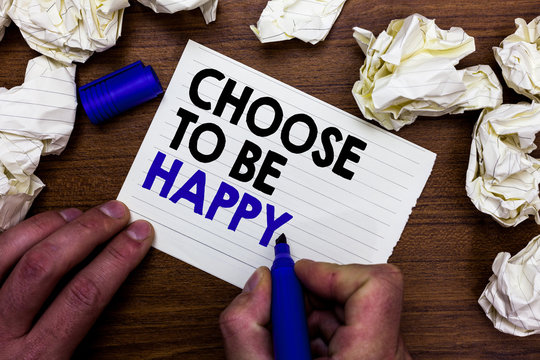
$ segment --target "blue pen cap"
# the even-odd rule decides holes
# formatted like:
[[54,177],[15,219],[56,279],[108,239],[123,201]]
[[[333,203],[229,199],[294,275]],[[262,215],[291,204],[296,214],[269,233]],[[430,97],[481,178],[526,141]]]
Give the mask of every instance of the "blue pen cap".
[[163,92],[160,82],[151,66],[144,66],[141,60],[111,73],[79,88],[79,95],[81,103],[90,120],[94,124],[99,124],[115,116],[136,106],[154,98]]

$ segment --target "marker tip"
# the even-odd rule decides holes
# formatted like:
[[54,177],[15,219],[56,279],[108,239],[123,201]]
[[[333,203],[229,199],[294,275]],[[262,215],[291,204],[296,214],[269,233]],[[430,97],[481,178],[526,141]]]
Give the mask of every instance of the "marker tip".
[[287,243],[285,234],[283,232],[276,240],[276,245],[278,244],[285,243],[285,244]]

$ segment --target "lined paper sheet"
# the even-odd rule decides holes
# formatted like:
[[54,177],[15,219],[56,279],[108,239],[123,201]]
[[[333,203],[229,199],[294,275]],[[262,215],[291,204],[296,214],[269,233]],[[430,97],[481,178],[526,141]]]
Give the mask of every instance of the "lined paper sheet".
[[40,56],[28,61],[24,84],[10,89],[0,88],[0,232],[20,222],[26,215],[33,201],[45,185],[34,173],[42,155],[61,154],[67,143],[74,125],[77,103],[74,65],[64,66],[44,56]]
[[[162,101],[118,197],[130,207],[134,219],[148,219],[156,228],[155,247],[224,280],[241,287],[256,267],[272,264],[274,239],[281,233],[286,233],[295,260],[302,258],[339,263],[375,263],[386,262],[396,244],[431,171],[435,158],[435,154],[192,41],[188,42]],[[230,176],[247,143],[259,148],[262,157],[255,163],[255,175],[249,180]],[[214,114],[228,83],[234,85],[232,95],[239,99],[246,96],[245,108],[228,103],[219,117]],[[275,170],[263,178],[267,191],[261,191],[255,180],[266,158],[286,158],[286,164],[276,160],[271,164]],[[301,145],[310,143],[314,124],[317,131],[314,143],[308,150],[296,153],[287,149],[301,150]],[[279,218],[283,223],[271,232],[268,247],[260,244],[275,223]],[[332,162],[326,166],[316,166],[314,152]],[[209,130],[221,128],[225,140],[223,150],[219,153],[220,135]],[[351,179],[339,175],[344,169],[353,175]],[[215,208],[220,199],[230,207]],[[199,161],[213,154],[219,154],[208,162]],[[248,166],[242,166],[238,172],[249,173]],[[339,133],[341,138],[327,136],[328,132]],[[333,156],[329,157],[328,144],[332,144]],[[283,119],[274,133],[276,119]],[[348,154],[339,166],[340,154]],[[343,146],[351,140],[358,146]],[[231,195],[222,195],[225,187]],[[307,120],[294,122],[290,118]],[[196,116],[196,121],[185,121]],[[239,214],[249,215],[239,219]]]

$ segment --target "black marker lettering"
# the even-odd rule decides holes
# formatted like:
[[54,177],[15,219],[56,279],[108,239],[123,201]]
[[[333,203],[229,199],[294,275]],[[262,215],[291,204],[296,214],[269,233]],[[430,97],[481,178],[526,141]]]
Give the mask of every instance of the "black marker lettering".
[[[313,119],[309,116],[305,114],[296,114],[287,119],[281,132],[281,140],[286,149],[292,153],[299,154],[304,152],[310,149],[313,145],[316,139],[318,131],[315,123]],[[308,135],[303,144],[297,145],[291,142],[290,137],[291,130],[293,126],[298,123],[303,123],[307,126],[309,131]]]
[[182,140],[185,133],[190,122],[193,123],[197,123],[199,116],[183,108],[179,108],[177,114],[181,119],[180,123],[174,136],[169,146],[171,149],[177,150]]
[[353,148],[357,148],[364,151],[367,145],[364,141],[348,134],[347,138],[332,170],[334,173],[346,179],[351,180],[355,173],[347,169],[344,166],[347,160],[349,160],[355,163],[358,163],[360,159],[360,156],[352,151]]
[[[248,127],[252,133],[256,135],[261,137],[265,137],[273,134],[278,130],[280,125],[283,118],[283,111],[279,103],[275,99],[268,97],[263,97],[254,101],[251,105],[246,115],[246,122]],[[258,110],[262,106],[267,106],[273,109],[274,117],[271,124],[268,128],[262,128],[257,125],[255,121],[256,114]]]
[[232,94],[233,90],[237,83],[233,79],[228,79],[226,84],[219,98],[215,108],[213,114],[219,117],[222,115],[226,105],[228,104],[232,105],[235,109],[230,121],[232,124],[237,125],[240,118],[245,108],[250,97],[253,92],[252,88],[246,86],[242,92],[241,96],[238,98]]
[[335,127],[328,127],[322,131],[321,136],[321,141],[325,156],[324,158],[321,154],[321,151],[319,150],[312,152],[312,158],[315,165],[319,167],[326,167],[332,164],[334,157],[334,153],[333,146],[331,142],[330,137],[334,137],[336,142],[340,142],[343,138],[343,137],[339,129]]
[[[192,155],[195,159],[203,163],[208,163],[217,159],[222,153],[225,147],[226,140],[225,136],[223,132],[219,126],[213,123],[205,123],[195,128],[190,139],[189,144],[189,148]],[[200,136],[205,132],[209,132],[213,133],[216,137],[216,143],[214,148],[210,154],[204,154],[199,151],[198,147],[198,143]]]
[[225,77],[224,74],[219,71],[214,69],[208,68],[200,71],[194,76],[189,89],[189,95],[190,99],[194,105],[204,110],[211,110],[211,103],[206,101],[202,100],[199,95],[199,86],[204,79],[208,77],[212,77],[221,81]]

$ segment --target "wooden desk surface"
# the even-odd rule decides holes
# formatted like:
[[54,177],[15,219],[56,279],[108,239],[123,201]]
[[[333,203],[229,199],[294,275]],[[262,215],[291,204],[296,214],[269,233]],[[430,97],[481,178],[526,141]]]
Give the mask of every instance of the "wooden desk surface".
[[[531,218],[515,228],[504,229],[489,217],[477,211],[467,196],[464,188],[472,130],[480,112],[474,111],[459,115],[418,119],[413,125],[403,128],[398,135],[430,150],[438,155],[430,178],[389,261],[402,269],[405,279],[405,293],[401,328],[408,348],[415,359],[536,359],[540,357],[540,336],[519,338],[497,332],[476,302],[491,274],[491,264],[498,252],[505,251],[516,254],[540,229]],[[166,88],[188,39],[192,39],[355,115],[362,116],[350,92],[365,57],[352,37],[352,26],[370,29],[377,34],[393,19],[405,17],[415,12],[431,18],[443,29],[458,25],[475,38],[477,50],[462,61],[459,67],[481,64],[489,64],[503,82],[501,74],[490,49],[515,30],[514,19],[521,16],[528,22],[540,14],[539,0],[494,1],[490,0],[416,0],[398,1],[348,0],[327,39],[315,46],[296,40],[261,45],[248,26],[255,24],[267,0],[220,0],[216,22],[206,26],[198,10],[173,14],[157,14],[135,2],[125,12],[122,35],[114,48],[91,57],[87,63],[77,66],[77,84],[81,85],[139,59],[153,67]],[[123,286],[78,350],[77,358],[106,359],[224,359],[222,342],[218,326],[218,316],[239,289],[152,248],[144,261]],[[86,209],[116,197],[160,101],[155,99],[99,127],[91,124],[79,106],[74,132],[63,155],[43,158],[36,174],[48,185],[33,205],[31,213],[74,206]],[[37,55],[26,45],[15,25],[10,25],[0,46],[0,85],[9,88],[22,84],[27,61]],[[504,97],[506,103],[526,100],[505,86]]]

